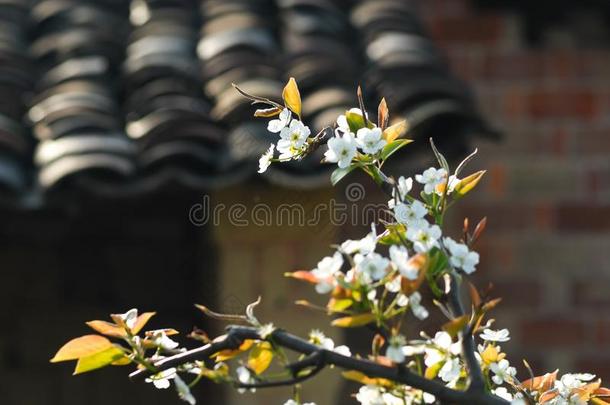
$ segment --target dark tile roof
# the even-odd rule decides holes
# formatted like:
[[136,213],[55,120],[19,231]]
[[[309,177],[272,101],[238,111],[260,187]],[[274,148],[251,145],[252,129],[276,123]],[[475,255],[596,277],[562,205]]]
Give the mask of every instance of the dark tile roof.
[[[304,117],[316,130],[330,123],[347,108],[355,106],[355,87],[361,83],[371,104],[384,95],[393,114],[409,118],[415,137],[425,137],[432,133],[445,133],[456,143],[466,144],[469,135],[491,133],[476,111],[468,86],[451,75],[444,58],[427,36],[410,1],[402,0],[48,0],[0,0],[0,196],[27,199],[29,194],[47,195],[69,189],[110,196],[149,193],[175,181],[191,188],[220,187],[244,181],[256,174],[257,159],[276,137],[266,131],[266,122],[253,121],[250,103],[236,93],[230,83],[236,83],[251,93],[277,100],[287,77],[296,76],[302,91]],[[301,187],[314,187],[328,183],[329,167],[319,165],[320,151],[299,164],[274,165],[264,177],[272,183]]]

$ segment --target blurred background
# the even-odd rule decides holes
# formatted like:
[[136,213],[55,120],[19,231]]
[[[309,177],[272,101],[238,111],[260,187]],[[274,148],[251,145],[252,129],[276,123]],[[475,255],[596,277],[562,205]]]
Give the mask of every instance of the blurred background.
[[[7,405],[179,404],[174,392],[128,382],[124,367],[71,378],[71,365],[59,366],[47,362],[59,347],[73,336],[89,333],[83,322],[135,307],[159,311],[151,326],[179,328],[183,338],[194,324],[214,334],[223,326],[206,320],[191,306],[198,302],[225,312],[237,312],[261,294],[264,298],[259,317],[302,335],[317,326],[340,340],[340,333],[324,327],[325,318],[292,305],[297,297],[319,302],[310,287],[281,277],[285,271],[313,268],[332,243],[365,235],[370,219],[343,224],[322,215],[320,220],[304,223],[242,221],[262,202],[272,209],[297,203],[308,218],[331,199],[350,208],[385,200],[364,177],[348,177],[338,189],[329,188],[329,168],[318,164],[321,152],[298,165],[273,165],[264,176],[256,175],[258,157],[276,137],[266,133],[266,123],[252,120],[252,107],[231,88],[232,82],[257,95],[277,99],[287,78],[294,75],[301,88],[305,121],[317,130],[333,122],[339,114],[356,105],[355,88],[361,83],[370,112],[384,96],[395,119],[408,118],[416,142],[396,158],[390,173],[408,175],[434,162],[426,141],[431,136],[454,163],[478,146],[479,156],[470,169],[489,169],[483,184],[455,209],[452,220],[456,234],[465,215],[475,222],[487,215],[489,227],[478,246],[482,259],[475,280],[481,287],[492,281],[495,295],[505,298],[496,313],[497,327],[508,327],[514,337],[505,347],[515,365],[525,356],[537,374],[552,370],[592,372],[610,380],[610,295],[610,158],[610,3],[603,0],[557,1],[463,0],[0,0],[0,306],[0,399]],[[287,389],[242,396],[205,384],[196,391],[201,404],[282,404],[291,394]],[[344,393],[354,392],[330,370],[306,385],[304,399],[321,404],[356,403]],[[423,329],[433,332],[434,320]]]

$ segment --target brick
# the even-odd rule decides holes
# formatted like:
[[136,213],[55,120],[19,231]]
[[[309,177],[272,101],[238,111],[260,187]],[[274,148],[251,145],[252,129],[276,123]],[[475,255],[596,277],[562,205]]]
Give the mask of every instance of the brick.
[[553,90],[543,90],[533,89],[528,98],[529,112],[534,119],[566,118],[593,119],[597,117],[600,111],[599,99],[592,91],[584,90],[571,90],[567,89]]
[[472,43],[489,44],[497,43],[502,37],[505,31],[504,18],[500,16],[491,14],[487,14],[483,16],[454,17],[438,18],[430,21],[430,33],[435,41],[452,43],[454,42],[474,44]]
[[498,281],[493,279],[489,281],[493,282],[493,296],[502,297],[502,307],[506,308],[510,308],[511,311],[516,308],[529,309],[539,307],[542,302],[542,291],[543,289],[539,282],[530,280],[519,280],[515,279]]
[[562,318],[560,314],[556,315],[558,316],[526,320],[522,322],[520,326],[521,343],[530,347],[539,347],[543,349],[551,347],[566,347],[583,344],[587,334],[585,325],[582,321],[569,318]]
[[610,205],[599,205],[588,203],[562,203],[557,208],[557,226],[559,230],[575,232],[600,232],[610,230]]
[[572,286],[573,301],[576,306],[581,307],[583,311],[595,309],[610,308],[610,279],[598,277],[591,277],[590,279],[582,280],[574,282]]

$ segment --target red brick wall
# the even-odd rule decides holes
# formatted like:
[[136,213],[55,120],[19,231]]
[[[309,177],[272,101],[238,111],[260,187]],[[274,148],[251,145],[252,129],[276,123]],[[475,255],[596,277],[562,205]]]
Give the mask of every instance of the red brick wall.
[[480,156],[476,165],[490,169],[484,186],[461,206],[459,215],[474,218],[489,216],[488,231],[479,248],[482,254],[479,281],[494,280],[497,292],[506,299],[496,314],[498,327],[510,327],[514,337],[508,347],[513,353],[513,362],[520,362],[520,356],[527,356],[537,372],[555,369],[595,372],[610,381],[610,255],[610,86],[610,49],[531,48],[521,40],[519,16],[504,12],[482,12],[472,9],[466,1],[427,0],[422,3],[423,14],[436,40],[446,50],[455,73],[473,84],[483,112],[506,136],[500,144],[479,143]]

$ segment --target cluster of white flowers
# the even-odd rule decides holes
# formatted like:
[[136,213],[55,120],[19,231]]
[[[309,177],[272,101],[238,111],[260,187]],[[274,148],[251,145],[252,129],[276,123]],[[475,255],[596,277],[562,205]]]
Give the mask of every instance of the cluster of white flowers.
[[[279,133],[280,139],[277,144],[277,150],[279,153],[279,161],[288,161],[303,154],[308,146],[307,142],[311,134],[310,129],[301,121],[293,117],[290,109],[284,108],[280,113],[277,119],[271,120],[268,124],[268,131],[275,133]],[[276,144],[271,144],[268,150],[263,154],[259,160],[259,173],[265,172],[270,165],[274,158],[274,153],[276,148]]]
[[[372,124],[372,128],[365,127],[358,129],[356,133],[352,132],[345,115],[341,115],[337,120],[337,127],[335,131],[335,137],[329,139],[327,143],[328,149],[325,153],[326,162],[337,163],[340,168],[348,168],[359,149],[364,154],[375,155],[385,147],[387,142],[383,137],[382,129]],[[366,115],[358,108],[349,109],[349,113],[356,114],[362,117]]]
[[438,373],[438,377],[446,383],[450,387],[455,387],[461,375],[462,367],[461,361],[459,356],[461,352],[461,341],[454,342],[450,334],[446,332],[442,331],[436,333],[434,338],[428,341],[424,351],[424,362],[427,367],[440,367]]
[[580,396],[578,390],[594,379],[595,375],[587,373],[577,373],[575,374],[564,374],[560,379],[555,381],[554,388],[558,395],[547,403],[550,405],[585,405],[589,403]]
[[348,346],[344,345],[336,346],[334,342],[331,338],[325,336],[325,334],[319,330],[311,330],[309,337],[309,341],[312,343],[320,346],[327,350],[331,350],[344,356],[351,357],[351,352]]
[[430,394],[404,386],[402,390],[396,390],[390,393],[387,389],[374,385],[365,385],[361,387],[356,395],[356,399],[363,405],[412,405],[425,403],[426,404],[431,404],[435,402],[435,397]]
[[[413,281],[419,277],[420,268],[409,261],[409,253],[407,248],[403,246],[392,245],[389,249],[390,259],[375,251],[377,247],[377,234],[373,225],[371,232],[359,240],[348,240],[342,243],[337,252],[322,259],[315,268],[309,272],[315,284],[316,291],[320,294],[328,294],[340,285],[348,286],[356,288],[363,287],[367,290],[367,298],[376,305],[378,303],[376,289],[382,286],[390,293],[396,294],[396,303],[398,307],[408,307],[418,319],[426,319],[429,315],[427,309],[421,304],[422,298],[420,293],[416,291],[407,296],[401,292],[401,282],[402,278]],[[349,257],[353,267],[344,274],[341,270],[345,262],[344,257]]]

